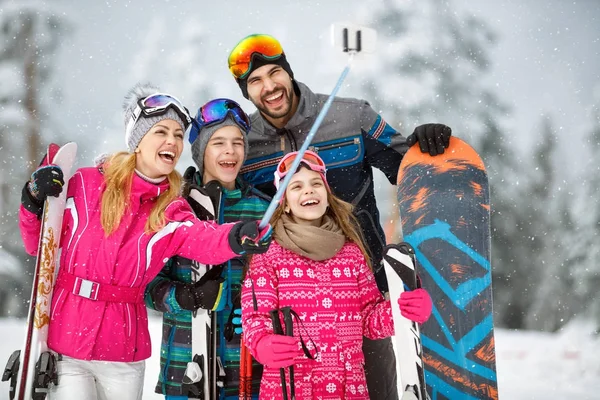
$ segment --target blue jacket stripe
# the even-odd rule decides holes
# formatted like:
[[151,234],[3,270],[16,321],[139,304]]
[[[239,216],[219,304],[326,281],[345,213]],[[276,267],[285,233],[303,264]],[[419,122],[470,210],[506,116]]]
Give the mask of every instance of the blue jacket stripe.
[[368,135],[388,146],[391,144],[391,140],[393,135],[397,134],[397,131],[393,129],[390,125],[386,123],[384,119],[380,116],[378,116],[368,133]]

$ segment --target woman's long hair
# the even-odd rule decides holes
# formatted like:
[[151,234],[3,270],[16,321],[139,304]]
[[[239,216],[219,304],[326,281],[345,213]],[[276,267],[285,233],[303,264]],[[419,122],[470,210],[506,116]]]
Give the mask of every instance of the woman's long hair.
[[[118,152],[109,158],[103,165],[105,184],[101,204],[101,224],[107,237],[117,230],[129,205],[133,176],[135,172],[136,160],[136,153]],[[182,181],[181,176],[177,171],[173,170],[167,177],[170,187],[158,197],[145,226],[145,233],[158,232],[166,223],[165,211],[169,204],[179,196]]]
[[[371,269],[371,261],[367,252],[362,232],[360,228],[357,220],[353,213],[353,206],[349,203],[342,200],[333,194],[327,186],[327,198],[329,206],[324,214],[329,216],[339,225],[347,239],[358,246],[365,258],[367,264]],[[286,207],[287,200],[284,193],[281,203],[274,213],[269,223],[274,227],[281,218]]]

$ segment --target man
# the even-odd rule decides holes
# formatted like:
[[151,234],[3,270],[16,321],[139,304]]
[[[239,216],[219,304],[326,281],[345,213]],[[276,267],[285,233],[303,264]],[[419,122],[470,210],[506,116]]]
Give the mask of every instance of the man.
[[[385,237],[380,224],[373,183],[373,167],[380,169],[391,183],[395,184],[401,159],[410,146],[418,142],[422,151],[435,155],[443,153],[449,142],[451,128],[441,124],[428,124],[417,127],[412,135],[405,138],[388,125],[364,100],[336,97],[324,119],[309,148],[318,153],[327,165],[327,178],[333,192],[342,199],[353,204],[366,241],[380,290],[387,293],[387,282],[381,263]],[[267,194],[274,195],[273,177],[276,166],[284,154],[300,148],[327,99],[327,95],[313,93],[307,86],[295,80],[293,73],[279,42],[269,35],[250,35],[239,42],[229,55],[229,67],[245,97],[259,109],[251,115],[251,130],[248,135],[249,149],[248,156],[241,173],[245,179]],[[380,400],[397,399],[395,360],[390,339],[371,341],[365,338],[363,347],[368,388],[371,398]]]

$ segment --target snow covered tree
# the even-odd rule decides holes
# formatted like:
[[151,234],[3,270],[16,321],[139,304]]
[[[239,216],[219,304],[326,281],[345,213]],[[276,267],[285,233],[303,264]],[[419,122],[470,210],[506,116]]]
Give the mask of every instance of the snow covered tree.
[[[179,98],[188,108],[193,118],[199,106],[210,100],[216,91],[215,82],[207,72],[204,54],[208,54],[208,46],[209,36],[201,24],[194,20],[185,20],[180,27],[177,42],[166,41],[164,33],[165,29],[172,29],[162,17],[157,17],[152,20],[143,34],[146,39],[141,42],[144,44],[134,56],[133,63],[126,81],[126,90],[137,82],[150,82]],[[185,168],[192,163],[190,153],[186,151],[182,155],[178,168]],[[121,146],[121,139],[115,139],[115,147]]]
[[365,17],[370,25],[378,28],[378,46],[374,61],[360,64],[368,76],[364,81],[362,89],[365,96],[390,122],[408,135],[416,125],[436,121],[443,122],[452,127],[456,135],[475,145],[474,140],[486,132],[489,119],[497,119],[503,109],[496,95],[482,84],[482,80],[490,65],[488,52],[495,44],[495,35],[484,21],[472,16],[459,14],[449,0],[428,0],[424,1],[388,0],[380,3],[370,4]]
[[523,203],[519,208],[521,212],[521,221],[526,222],[523,228],[521,240],[525,245],[520,247],[519,258],[520,278],[526,281],[519,299],[527,309],[525,326],[532,329],[554,331],[568,321],[575,305],[570,303],[570,294],[573,288],[573,275],[566,262],[568,257],[566,249],[566,238],[574,232],[575,226],[569,206],[570,200],[566,183],[558,181],[556,164],[561,161],[557,158],[557,135],[550,117],[544,117],[541,130],[541,138],[533,155],[528,184],[524,186]]
[[[496,41],[496,35],[485,22],[473,16],[460,14],[449,0],[408,1],[404,0],[388,0],[375,5],[370,3],[365,17],[369,25],[377,27],[378,41],[377,60],[359,65],[369,77],[362,85],[363,94],[388,121],[406,135],[417,125],[429,122],[442,122],[452,127],[453,134],[469,142],[481,155],[486,165],[490,179],[492,212],[492,263],[494,278],[495,311],[499,318],[500,325],[509,325],[515,310],[511,309],[514,282],[511,278],[515,267],[512,247],[516,240],[514,215],[517,184],[514,179],[519,165],[515,159],[511,141],[503,134],[502,119],[509,111],[495,93],[482,83],[490,65],[490,52]],[[525,311],[519,308],[517,314]]]
[[535,329],[554,332],[578,314],[582,306],[582,299],[575,290],[575,281],[574,266],[582,261],[582,257],[569,249],[576,244],[572,239],[576,237],[577,229],[572,213],[571,205],[572,201],[571,194],[561,188],[554,197],[553,202],[548,208],[551,210],[550,221],[548,225],[548,232],[544,233],[544,247],[540,254],[534,254],[532,258],[541,262],[540,278],[535,284],[534,300],[530,307],[527,327]]
[[214,88],[214,82],[206,71],[204,54],[207,54],[209,36],[201,24],[194,20],[184,21],[179,28],[178,41],[166,41],[164,31],[171,28],[161,16],[152,20],[143,34],[145,39],[138,52],[135,56],[128,81],[132,82],[147,80],[158,85],[164,90],[171,92],[187,104],[200,105],[208,100]]
[[17,213],[22,185],[42,157],[45,147],[49,142],[58,140],[56,134],[46,135],[52,126],[49,115],[53,109],[60,101],[60,91],[54,81],[54,73],[55,53],[63,37],[69,30],[69,25],[61,13],[38,1],[22,1],[20,2],[2,2],[0,16],[0,79],[3,83],[0,87],[0,148],[3,154],[2,173],[0,177],[0,213],[2,217],[0,228],[0,244],[6,248],[15,252],[22,252],[17,225]]
[[514,213],[516,231],[512,248],[512,256],[510,281],[512,288],[511,314],[506,316],[512,321],[508,326],[516,328],[534,328],[539,321],[538,317],[530,312],[540,290],[540,283],[549,272],[549,265],[556,260],[548,258],[550,251],[548,247],[554,236],[554,226],[550,220],[554,211],[552,204],[553,186],[555,179],[555,173],[552,163],[552,157],[555,146],[555,133],[550,118],[544,118],[540,129],[541,139],[537,144],[532,156],[524,163],[524,167],[519,176],[519,192]]
[[518,217],[519,198],[518,189],[520,173],[518,169],[520,165],[511,142],[492,118],[484,115],[483,119],[488,118],[487,131],[482,137],[479,147],[479,151],[485,163],[490,183],[491,223],[492,245],[492,265],[495,323],[500,326],[515,328],[522,327],[522,317],[524,310],[522,306],[516,299],[515,293],[519,293],[524,282],[514,278],[519,274],[517,270],[522,263],[517,256],[517,248],[522,244],[518,229],[519,224]]
[[[0,179],[0,252],[4,259],[4,272],[11,271],[11,277],[5,276],[0,282],[0,315],[23,316],[26,312],[26,300],[28,296],[25,289],[31,281],[27,273],[33,269],[33,262],[21,263],[26,259],[19,233],[17,216],[23,184],[41,159],[45,148],[52,141],[59,142],[59,138],[53,130],[53,121],[51,117],[61,99],[61,93],[55,78],[55,55],[61,41],[69,30],[69,25],[62,13],[40,1],[0,2],[0,152],[2,161]],[[27,266],[26,270],[20,270],[23,265]]]
[[600,297],[597,292],[600,285],[600,201],[599,197],[600,189],[600,165],[597,159],[600,149],[600,106],[596,105],[592,111],[593,125],[586,139],[586,146],[588,150],[588,160],[584,163],[584,167],[580,181],[584,190],[581,197],[584,201],[581,219],[582,225],[577,235],[577,240],[569,250],[572,259],[576,260],[571,267],[575,272],[576,280],[575,293],[583,300],[585,308],[595,321],[600,332]]

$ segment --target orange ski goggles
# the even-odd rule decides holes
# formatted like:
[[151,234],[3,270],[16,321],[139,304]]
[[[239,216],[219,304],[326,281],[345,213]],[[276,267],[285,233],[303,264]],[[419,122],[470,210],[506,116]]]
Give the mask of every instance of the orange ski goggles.
[[[326,186],[329,187],[326,178],[326,166],[324,162],[314,151],[306,150],[303,155],[300,164],[306,166],[311,170],[317,172],[321,175]],[[277,166],[275,173],[274,186],[279,190],[280,183],[291,170],[291,168],[299,152],[295,151],[287,154],[281,159]]]
[[276,60],[284,54],[281,44],[272,36],[264,34],[255,34],[246,37],[239,42],[230,53],[228,60],[229,69],[236,79],[244,79],[251,69],[253,55],[258,55],[267,60]]

